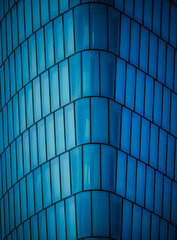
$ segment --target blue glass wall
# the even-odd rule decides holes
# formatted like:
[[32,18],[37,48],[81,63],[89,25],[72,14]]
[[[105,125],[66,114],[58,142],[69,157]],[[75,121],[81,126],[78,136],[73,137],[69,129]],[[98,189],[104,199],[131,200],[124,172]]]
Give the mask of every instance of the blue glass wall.
[[177,238],[177,4],[175,0],[18,0],[0,0],[0,238],[9,240],[46,239],[62,240],[87,239],[103,240],[110,239],[168,239],[172,240]]

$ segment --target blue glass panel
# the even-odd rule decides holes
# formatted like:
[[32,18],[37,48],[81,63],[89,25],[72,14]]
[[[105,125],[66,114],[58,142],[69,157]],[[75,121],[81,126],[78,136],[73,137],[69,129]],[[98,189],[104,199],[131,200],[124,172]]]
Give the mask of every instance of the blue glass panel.
[[158,130],[159,130],[157,126],[151,123],[151,127],[150,140],[150,156],[149,161],[150,165],[154,167],[155,168],[157,168],[157,162],[158,146]]
[[38,164],[37,153],[37,142],[36,129],[36,125],[30,128],[30,147],[31,163],[31,169],[32,169],[36,168]]
[[164,178],[164,185],[163,200],[163,217],[167,220],[169,221],[170,219],[170,207],[171,191],[171,180],[169,178],[165,177]]
[[170,130],[172,131],[169,131],[177,137],[177,126],[176,128],[177,120],[177,95],[173,93],[172,94],[171,109],[171,128]]
[[[136,66],[138,66],[138,62],[139,50],[139,36],[140,28],[139,24],[135,23],[137,22],[132,21],[131,24],[131,38],[130,55],[130,62]],[[141,1],[139,0],[139,5]]]
[[142,239],[145,240],[149,240],[150,238],[150,219],[151,215],[150,217],[150,212],[145,210],[146,209],[143,209],[142,220]]
[[17,139],[16,145],[17,151],[17,166],[18,176],[18,180],[22,178],[21,177],[23,176],[23,164],[22,149],[22,138],[20,135]]
[[48,162],[43,165],[42,166],[42,175],[43,191],[43,198],[44,208],[50,205],[51,203],[51,190],[50,173],[49,162]]
[[69,59],[69,63],[70,79],[70,85],[71,97],[71,101],[75,100],[81,97],[81,54],[79,53],[77,54],[76,54]]
[[[141,69],[146,72],[147,72],[148,60],[148,44],[149,34],[148,30],[147,30],[143,27],[141,27],[140,48],[140,61],[139,66],[140,64],[140,69]],[[151,2],[153,0],[149,1],[151,0],[146,0],[147,2]],[[149,16],[148,14],[148,18],[150,18]]]
[[139,149],[140,145],[139,147],[140,141],[140,116],[136,115],[138,114],[132,113],[132,125],[131,140],[131,155],[135,156],[135,157],[139,158]]
[[159,229],[159,217],[153,214],[152,213],[151,228],[151,239],[159,239],[159,231],[156,230]]
[[[37,72],[36,61],[36,46],[35,35],[32,35],[29,39],[28,44],[29,42],[29,55],[30,71],[30,80],[32,79],[36,76]],[[35,4],[36,6],[36,3]]]
[[[1,38],[3,37],[1,37],[2,35],[0,30],[0,64],[2,64],[2,42]],[[0,9],[1,11],[1,7]]]
[[2,182],[3,184],[2,185],[3,193],[4,195],[7,189],[6,186],[6,165],[5,167],[6,163],[5,156],[5,151],[2,155],[2,161],[1,159],[2,163]]
[[[31,236],[30,225],[30,219],[28,219],[28,220],[24,222],[24,239],[27,240],[31,240]],[[15,236],[13,240],[17,240],[17,239]]]
[[8,55],[11,53],[12,49],[12,37],[11,30],[12,32],[11,25],[11,15],[9,14],[7,14],[6,19],[6,23],[7,37],[8,35],[7,40],[7,51]]
[[1,165],[1,157],[0,160],[0,182],[1,186],[0,191],[0,199],[2,196],[2,180],[3,182],[2,178]]
[[51,0],[49,1],[50,3],[50,8],[49,6],[50,12],[50,18],[52,19],[56,17],[59,13],[59,11],[58,0]]
[[3,56],[3,60],[5,60],[7,56],[7,50],[6,39],[7,41],[6,34],[6,23],[5,18],[4,18],[1,23],[2,37],[2,46],[3,46],[2,50]]
[[123,11],[124,0],[115,0],[115,4],[114,2],[115,9],[116,8],[120,10]]
[[144,25],[150,29],[151,29],[152,21],[152,0],[145,0],[144,5],[144,10],[145,8],[144,15]]
[[68,152],[60,156],[60,161],[61,177],[61,184],[62,194],[62,198],[64,198],[70,195],[71,194],[70,177],[70,171],[69,160],[69,156]]
[[161,172],[165,173],[166,165],[166,150],[167,152],[166,148],[167,144],[166,145],[167,139],[167,133],[161,129],[160,128],[159,139],[159,157],[158,168]]
[[5,159],[6,163],[6,170],[7,184],[7,188],[8,190],[11,186],[11,165],[10,152],[10,148],[9,146],[6,150],[6,161]]
[[47,239],[46,226],[46,217],[45,210],[41,212],[40,212],[38,216],[39,216],[39,238],[45,240]]
[[91,4],[90,7],[90,40],[91,48],[102,49],[107,49],[107,10],[106,6],[99,4]]
[[131,238],[130,233],[131,235],[131,227],[132,211],[132,203],[126,200],[123,200],[123,213],[122,228],[122,239],[129,239]]
[[80,2],[80,0],[70,0],[70,7],[72,7],[78,5]]
[[2,153],[3,149],[3,123],[2,112],[0,112],[0,155]]
[[76,102],[75,104],[76,122],[76,128],[77,140],[77,144],[81,144],[90,142],[90,99],[86,98],[87,99],[82,99]]
[[26,37],[27,37],[31,34],[32,30],[32,22],[31,7],[31,0],[26,0],[24,1],[25,11],[25,19],[26,33]]
[[1,234],[2,238],[5,237],[5,229],[4,216],[4,207],[3,200],[0,201],[0,205],[1,209],[0,207],[1,211],[1,228],[2,230]]
[[56,228],[59,229],[61,230],[59,231],[57,231],[57,240],[66,240],[66,231],[65,220],[65,216],[64,201],[62,201],[57,204],[56,205]]
[[12,172],[12,184],[14,184],[17,180],[17,169],[16,154],[16,146],[14,141],[11,146],[11,158]]
[[76,239],[76,219],[75,212],[76,214],[75,207],[75,198],[73,197],[69,197],[71,198],[67,198],[65,204],[66,202],[66,217],[67,231],[67,235],[68,239],[74,239],[72,240]]
[[169,124],[170,110],[169,105],[170,107],[170,90],[164,87],[163,90],[163,104],[162,119],[162,126],[165,130],[169,131]]
[[4,65],[5,77],[5,88],[6,92],[5,90],[6,98],[6,103],[10,98],[10,84],[9,79],[10,81],[9,76],[9,62],[10,61],[6,60]]
[[130,38],[129,40],[130,36],[130,18],[126,17],[128,16],[122,15],[121,16],[121,31],[120,35],[121,33],[120,40],[120,55],[123,59],[128,60],[129,58],[129,44]]
[[29,137],[28,133],[29,135],[28,131],[25,131],[23,135],[23,153],[24,169],[24,173],[25,175],[30,172],[30,155],[29,157],[30,152],[28,151],[30,151],[29,146]]
[[[171,5],[170,18],[171,16],[170,23],[170,44],[172,44],[172,46],[176,47],[177,39],[176,40],[177,32],[177,23],[176,25],[177,19],[177,10],[176,6]],[[176,1],[175,4],[177,3]]]
[[168,143],[167,158],[167,175],[173,179],[174,171],[174,158],[175,142],[175,138],[170,135],[168,135]]
[[145,164],[142,163],[138,161],[137,166],[137,178],[136,182],[137,180],[136,193],[136,204],[137,202],[140,206],[144,206],[144,199],[145,193],[144,195],[145,189]]
[[61,106],[62,106],[68,103],[69,101],[70,96],[69,95],[69,84],[68,67],[68,60],[66,60],[62,62],[59,64],[59,68],[60,84],[60,90],[61,102]]
[[22,74],[21,61],[21,57],[20,48],[16,48],[18,49],[15,51],[15,59],[16,65],[15,63],[16,69],[16,84],[17,90],[16,88],[17,92],[20,88],[21,90],[22,84]]
[[27,192],[28,202],[27,200],[28,204],[28,217],[32,216],[34,213],[34,193],[33,178],[33,172],[28,175],[27,176]]
[[131,0],[125,0],[124,3],[124,10],[127,15],[131,17],[133,17],[133,1]]
[[41,117],[41,96],[40,81],[39,77],[37,77],[33,82],[33,90],[34,106],[34,118],[35,122],[39,120]]
[[20,192],[21,204],[22,202],[21,207],[21,213],[22,221],[26,220],[27,216],[27,202],[26,187],[26,180],[24,177],[20,182]]
[[162,108],[162,85],[160,84],[156,81],[155,82],[154,97],[154,123],[159,124],[157,125],[161,126],[161,114],[162,110],[161,112]]
[[66,148],[69,149],[75,146],[75,131],[74,114],[74,106],[73,104],[69,104],[69,105],[65,107],[65,127],[66,143]]
[[177,92],[177,51],[175,51],[175,60],[174,73],[174,90],[176,94]]
[[59,0],[60,12],[60,14],[66,11],[67,9],[68,11],[69,5],[69,1],[68,0],[64,0],[63,2],[63,0]]
[[106,99],[96,98],[92,98],[91,101],[91,111],[92,109],[91,116],[91,122],[92,130],[91,128],[92,134],[92,140],[93,142],[106,143],[108,142],[108,100]]
[[176,140],[175,149],[175,180],[177,180],[177,142]]
[[1,91],[1,105],[4,106],[5,102],[5,95],[4,80],[4,70],[3,65],[0,69],[0,77]]
[[146,75],[146,80],[145,95],[145,111],[144,116],[150,120],[152,120],[153,103],[153,95],[154,81],[151,77],[147,76]]
[[139,206],[135,205],[133,205],[133,213],[132,228],[132,240],[140,240],[141,234],[141,208]]
[[12,32],[13,44],[13,48],[14,50],[17,46],[18,42],[17,27],[17,6],[15,5],[12,9]]
[[83,178],[84,184],[84,190],[93,189],[99,189],[100,187],[100,150],[99,145],[95,144],[94,145],[90,144],[89,145],[85,145],[83,148],[83,164],[84,170],[83,168],[84,174],[84,180]]
[[[12,102],[11,100],[8,104],[8,126],[9,138],[9,142],[12,142],[13,138],[13,122],[12,107]],[[6,133],[7,135],[7,132]]]
[[99,95],[99,55],[98,51],[87,51],[82,53],[82,69],[83,87],[83,96],[94,96]]
[[37,215],[36,215],[32,217],[31,220],[31,239],[34,240],[38,240],[38,220]]
[[162,212],[162,195],[163,179],[163,175],[158,172],[156,172],[155,183],[155,195],[154,208],[154,212],[160,216],[161,216]]
[[163,40],[159,39],[158,57],[158,80],[159,80],[163,83],[165,83],[165,77],[166,61],[166,44]]
[[109,51],[114,52],[112,53],[118,54],[119,46],[119,39],[120,23],[120,13],[114,9],[110,7],[108,9],[108,24],[109,34],[108,32],[109,40]]
[[141,151],[140,156],[141,160],[145,162],[146,163],[148,163],[149,147],[149,133],[150,135],[149,128],[150,126],[149,121],[148,121],[143,118],[142,117],[141,132]]
[[58,157],[56,158],[55,159],[51,161],[51,177],[52,191],[52,195],[53,203],[54,203],[60,200],[61,196],[60,195],[60,181],[59,166],[59,161]]
[[134,107],[134,103],[135,87],[135,68],[133,67],[129,64],[127,64],[127,68],[126,81],[126,103],[125,103],[127,107],[131,108],[133,111]]
[[[10,189],[9,194],[9,205],[10,217],[9,222],[10,220],[10,230],[12,230],[13,229],[15,225],[14,210],[14,193],[13,189]],[[2,228],[2,225],[1,226]]]
[[91,234],[91,197],[90,192],[84,192],[77,195],[76,196],[77,215],[77,224],[78,234],[78,238],[90,236]]
[[74,9],[74,14],[75,32],[75,37],[76,51],[79,51],[84,49],[88,49],[89,47],[89,6],[87,5],[80,5]]
[[19,39],[19,43],[20,43],[24,40],[25,36],[24,23],[24,10],[23,1],[19,1],[21,2],[18,2],[18,23]]
[[101,167],[102,185],[102,189],[114,192],[115,190],[115,185],[116,167],[116,149],[109,146],[103,145],[101,148]]
[[154,3],[153,6],[153,30],[156,34],[160,35],[160,31],[161,17],[161,0],[157,0],[152,3]]
[[22,45],[22,61],[23,65],[22,63],[23,80],[23,85],[26,85],[27,82],[29,82],[29,69],[28,54],[28,50],[27,41],[25,41]]
[[108,237],[109,235],[109,196],[107,192],[103,192],[99,191],[100,192],[94,191],[96,192],[92,192],[92,219],[93,235],[98,236],[103,236]]
[[172,46],[167,45],[167,56],[166,71],[166,86],[170,88],[171,89],[173,89],[173,84],[174,68],[174,48],[170,47]]
[[116,146],[114,147],[119,147],[120,137],[120,130],[121,114],[121,106],[115,102],[110,100],[109,103],[109,134],[110,138],[109,140],[111,145]]
[[50,70],[50,89],[51,105],[51,111],[53,111],[59,108],[59,88],[58,71],[58,67],[57,65],[53,67]]
[[46,147],[45,149],[46,144],[45,135],[45,131],[44,120],[40,120],[42,121],[38,122],[37,127],[38,144],[38,149],[39,161],[39,165],[45,162],[46,160]]
[[[64,32],[65,48],[65,53],[66,57],[74,53],[74,40],[73,23],[73,13],[74,12],[70,11],[65,14],[64,15]],[[64,1],[62,0],[62,2],[66,2],[68,1]],[[61,9],[61,4],[60,6],[60,11]],[[61,0],[60,1],[61,3]]]
[[47,211],[47,227],[48,239],[52,239],[55,240],[56,238],[56,234],[55,219],[55,210],[54,206],[52,206],[48,208]]
[[55,126],[56,142],[56,146],[57,154],[59,154],[63,152],[64,152],[65,148],[64,130],[64,126],[63,113],[63,109],[61,109],[55,113]]
[[46,119],[46,131],[47,147],[47,159],[50,159],[55,156],[55,147],[54,132],[54,125],[53,114],[49,115]]
[[79,147],[74,149],[70,152],[70,156],[71,172],[72,188],[72,192],[73,194],[78,192],[82,190],[82,149],[83,148]]
[[[161,34],[162,38],[166,40],[167,41],[168,41],[169,33],[169,17],[170,3],[169,1],[163,0],[162,3],[162,21]],[[160,39],[159,40],[160,42]]]
[[51,21],[50,23],[45,26],[45,42],[46,58],[46,66],[47,68],[53,65],[54,63],[54,54],[53,39],[53,26]]
[[35,202],[35,206],[36,212],[40,211],[42,208],[42,192],[41,177],[41,168],[39,168],[34,171],[34,175],[35,191],[35,197],[36,201]]
[[5,108],[3,110],[3,123],[4,137],[4,148],[6,148],[8,144],[8,128],[7,113],[7,106],[5,106]]
[[49,9],[47,8],[49,8],[48,4],[49,4],[48,0],[42,0],[41,5],[40,3],[41,11],[41,24],[43,25],[49,21]]
[[172,182],[172,200],[171,205],[172,203],[171,208],[171,222],[175,224],[176,226],[177,222],[177,204],[176,206],[177,198],[177,184],[176,182]]
[[41,29],[38,31],[37,31],[36,35],[37,51],[37,59],[38,69],[38,73],[40,73],[44,71],[45,69],[45,62],[44,47],[44,35],[43,28]]
[[175,226],[170,224],[168,226],[168,239],[175,240]]
[[41,76],[41,84],[42,100],[42,108],[43,116],[46,116],[50,111],[50,106],[49,91],[49,86],[48,71],[44,72]]
[[134,5],[135,3],[134,12],[134,19],[138,21],[140,23],[142,23],[144,11],[143,10],[144,4],[143,6],[143,1],[139,0],[135,0]]
[[114,93],[115,75],[115,60],[116,60],[115,56],[109,53],[105,52],[101,52],[100,55],[100,69],[101,75],[100,73],[101,81],[101,96],[105,96],[110,98],[114,98]]
[[36,31],[40,26],[40,13],[39,4],[39,0],[31,0],[32,2],[32,9],[33,23],[33,31]]
[[4,199],[4,205],[5,219],[5,228],[7,234],[9,231],[9,205],[8,194],[5,194]]
[[33,123],[33,104],[32,100],[33,102],[32,95],[32,85],[31,83],[27,85],[26,88],[26,101],[27,117],[27,127],[31,126]]
[[63,16],[59,17],[54,21],[54,34],[55,50],[55,61],[58,62],[64,58],[64,53],[63,36],[63,30],[62,21],[62,17]]
[[131,111],[126,108],[123,107],[122,110],[122,121],[121,138],[121,149],[127,152],[129,152],[130,148],[130,132],[131,116]]
[[156,35],[152,33],[150,33],[150,41],[149,45],[150,43],[149,52],[149,74],[154,77],[156,77],[157,63],[157,40],[158,40]]
[[126,198],[132,201],[134,201],[135,197],[135,188],[136,172],[136,159],[133,158],[128,156],[127,171],[127,185],[126,194]]
[[168,232],[167,226],[167,222],[162,219],[160,219],[160,239],[164,240],[167,239],[167,230]]

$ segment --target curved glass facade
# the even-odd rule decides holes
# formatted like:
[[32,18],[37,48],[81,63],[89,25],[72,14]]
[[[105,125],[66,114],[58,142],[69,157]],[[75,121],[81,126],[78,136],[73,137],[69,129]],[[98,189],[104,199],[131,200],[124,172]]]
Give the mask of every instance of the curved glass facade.
[[116,239],[168,239],[172,240],[177,238],[177,4],[174,0],[25,0],[0,0],[0,238],[9,240],[48,239],[56,240],[93,239],[97,240]]

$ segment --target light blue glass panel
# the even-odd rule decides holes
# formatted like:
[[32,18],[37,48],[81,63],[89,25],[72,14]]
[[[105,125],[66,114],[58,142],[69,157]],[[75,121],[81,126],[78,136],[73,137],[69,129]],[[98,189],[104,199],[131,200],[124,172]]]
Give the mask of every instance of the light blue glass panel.
[[26,128],[26,115],[25,110],[26,112],[25,101],[25,93],[23,88],[19,93],[19,103],[20,107],[19,105],[20,120],[20,127],[22,129],[20,129],[22,133]]
[[61,181],[62,197],[63,198],[67,197],[71,194],[71,190],[70,175],[69,157],[69,153],[68,152],[60,156],[60,161]]
[[150,33],[149,54],[149,74],[154,77],[156,78],[157,62],[157,46],[158,42],[157,44],[158,39],[156,35],[152,33]]
[[[162,38],[166,40],[167,41],[168,41],[169,33],[169,22],[170,18],[169,20],[170,3],[169,1],[163,0],[162,3],[162,21],[161,34]],[[160,39],[159,40],[160,42]]]
[[75,32],[75,37],[76,51],[79,51],[84,49],[88,49],[89,47],[89,6],[87,5],[80,5],[74,9],[74,14]]
[[22,74],[21,61],[21,57],[20,48],[17,48],[15,52],[15,61],[16,65],[15,63],[16,69],[16,87],[17,89],[16,88],[17,92],[20,88],[21,90],[22,84]]
[[31,239],[34,240],[38,240],[38,220],[37,215],[36,215],[32,217],[31,220]]
[[55,147],[54,132],[54,125],[53,114],[49,115],[46,119],[46,130],[47,146],[47,158],[48,160],[55,156]]
[[126,200],[123,200],[123,213],[122,228],[122,239],[129,239],[131,238],[130,233],[131,235],[131,227],[132,211],[132,203]]
[[6,23],[5,18],[4,18],[1,23],[2,37],[2,44],[3,48],[2,49],[3,57],[3,61],[6,59],[7,55],[7,48],[6,39],[7,41],[6,34]]
[[47,0],[42,0],[41,5],[40,3],[41,11],[41,24],[43,25],[49,21],[49,5],[48,7],[49,1]]
[[65,107],[65,127],[66,143],[66,148],[69,149],[75,146],[75,132],[74,115],[74,108],[73,104],[69,104],[69,105]]
[[109,146],[103,145],[101,148],[101,167],[102,185],[102,189],[114,192],[115,191],[115,187],[116,165],[116,149]]
[[45,240],[47,239],[46,226],[46,213],[45,215],[46,211],[45,210],[41,212],[40,212],[38,216],[39,216],[39,238]]
[[161,216],[162,212],[162,194],[163,188],[162,190],[163,186],[163,175],[161,173],[157,172],[156,171],[155,184],[155,193],[154,208],[154,212],[160,216]]
[[30,154],[29,150],[30,152],[29,147],[29,137],[28,133],[29,135],[28,131],[25,131],[23,135],[23,153],[24,169],[24,173],[25,175],[30,172]]
[[2,180],[3,182],[2,177],[2,173],[1,168],[2,170],[1,163],[1,156],[0,158],[0,187],[1,185],[0,192],[0,199],[2,196]]
[[101,52],[100,55],[100,69],[101,75],[100,73],[101,81],[101,96],[105,96],[110,98],[114,98],[114,93],[115,75],[115,60],[116,60],[115,56],[109,53],[105,52]]
[[171,89],[173,89],[173,84],[174,68],[174,48],[170,47],[172,46],[167,45],[167,58],[166,62],[167,60],[166,65],[166,86],[170,88]]
[[141,151],[140,156],[141,160],[145,162],[146,163],[148,163],[149,145],[149,134],[150,134],[149,130],[150,126],[149,121],[148,121],[143,118],[142,117],[141,130]]
[[161,114],[162,110],[161,112],[162,108],[162,85],[160,84],[156,81],[155,82],[154,97],[154,123],[159,124],[157,125],[161,126]]
[[[140,48],[140,65],[139,63],[140,69],[141,69],[146,72],[147,72],[148,60],[148,44],[149,34],[148,30],[147,30],[143,27],[141,27]],[[148,1],[150,2],[150,0],[145,0]],[[149,16],[148,17],[149,19]]]
[[[37,60],[36,57],[36,46],[35,35],[32,35],[29,39],[28,44],[29,42],[29,55],[30,71],[30,80],[34,78],[35,77],[37,73],[36,60]],[[36,6],[36,3],[35,4]]]
[[4,138],[4,148],[6,148],[8,144],[8,127],[7,112],[7,106],[5,106],[3,110],[3,124],[4,136],[3,134]]
[[171,100],[170,102],[170,90],[165,87],[163,89],[163,104],[162,119],[162,128],[163,128],[168,131],[169,131],[169,123],[170,119],[169,121],[170,115],[170,108],[169,108]]
[[100,150],[99,145],[95,144],[94,145],[90,144],[89,145],[85,145],[83,148],[83,164],[84,170],[83,168],[84,174],[84,180],[83,178],[84,184],[84,190],[93,189],[99,189],[100,187]]
[[42,208],[42,191],[41,176],[41,168],[37,168],[34,172],[34,180],[35,186],[33,187],[35,187],[34,191],[35,195],[35,206],[36,212],[40,211]]
[[177,120],[177,95],[173,93],[172,92],[171,105],[171,128],[170,130],[172,131],[169,131],[177,137],[177,126],[176,128]]
[[119,39],[120,23],[120,13],[114,9],[110,7],[108,9],[108,26],[109,34],[108,32],[109,40],[109,51],[114,52],[112,53],[118,54],[119,46]]
[[177,184],[176,182],[172,182],[172,200],[171,205],[172,203],[171,208],[171,222],[176,225],[177,223],[177,204],[176,206],[177,198]]
[[170,208],[171,192],[171,180],[168,178],[164,176],[164,182],[163,197],[163,216],[168,222],[170,219]]
[[116,79],[116,95],[115,97],[116,101],[120,102],[120,103],[124,104],[125,87],[125,69],[126,65],[125,61],[124,61],[119,58],[117,58],[117,62]]
[[11,146],[11,159],[12,173],[12,184],[14,184],[17,180],[17,168],[16,153],[16,145],[14,141]]
[[30,130],[30,148],[31,164],[31,170],[32,170],[37,167],[38,163],[37,150],[37,138],[36,129],[36,125],[35,125],[31,127]]
[[12,32],[11,25],[11,14],[7,14],[6,19],[6,23],[7,37],[8,35],[7,40],[7,51],[8,55],[11,53],[12,49],[12,37],[11,30]]
[[[13,138],[14,138],[13,133],[13,122],[12,107],[12,101],[9,101],[8,106],[8,126],[9,138],[9,142],[12,142]],[[7,132],[6,133],[7,135]]]
[[25,36],[24,23],[24,10],[23,1],[19,1],[18,4],[18,12],[17,10],[18,14],[18,25],[19,39],[19,43],[20,43],[24,40]]
[[43,165],[42,166],[42,175],[43,191],[43,198],[44,208],[50,205],[51,203],[51,188],[50,173],[49,162],[48,162]]
[[23,163],[22,148],[22,138],[20,135],[17,139],[16,143],[17,153],[17,168],[18,176],[18,180],[22,178],[21,177],[23,176]]
[[39,161],[39,165],[45,162],[46,160],[46,147],[45,132],[44,120],[40,120],[42,121],[38,122],[37,127],[38,144],[38,149]]
[[54,35],[55,51],[55,61],[58,62],[64,58],[64,53],[63,36],[63,29],[62,20],[62,16],[58,17],[54,22]]
[[155,168],[157,168],[157,161],[158,145],[158,130],[159,130],[157,126],[151,123],[151,127],[150,140],[150,153],[149,164]]
[[81,144],[90,142],[90,99],[88,98],[84,99],[82,99],[78,101],[77,100],[75,104],[76,122],[76,128],[77,140],[77,144]]
[[135,197],[135,188],[136,172],[136,159],[132,158],[133,157],[128,156],[127,173],[127,185],[126,194],[126,198],[132,201],[134,201]]
[[41,84],[42,100],[42,108],[43,116],[47,116],[45,115],[49,114],[50,110],[50,105],[49,90],[49,84],[48,71],[44,72],[41,76]]
[[136,191],[136,203],[137,203],[141,206],[143,207],[144,205],[144,199],[145,193],[144,195],[145,189],[145,164],[142,163],[138,161],[137,164],[137,178],[136,182],[137,180]]
[[1,98],[0,96],[1,100],[1,104],[3,107],[6,101],[5,100],[5,95],[4,80],[4,70],[3,65],[0,69],[0,77],[1,91]]
[[93,235],[98,236],[103,236],[108,237],[109,235],[109,196],[107,192],[103,192],[99,191],[100,192],[95,191],[93,192],[92,193],[92,219]]
[[68,73],[69,75],[68,70],[68,60],[66,60],[64,61],[59,64],[59,69],[60,85],[60,90],[61,102],[61,106],[65,105],[65,104],[69,103],[70,98],[69,93],[69,78]]
[[36,31],[40,26],[40,13],[39,4],[39,0],[31,0],[32,2],[32,9],[33,23],[33,31]]
[[49,1],[50,3],[50,8],[49,6],[50,12],[50,18],[52,19],[56,17],[59,13],[59,11],[58,0],[51,0]]
[[5,236],[5,230],[4,215],[4,207],[3,200],[1,200],[0,203],[0,208],[1,212],[0,210],[1,220],[1,228],[2,230],[1,235],[3,239]]
[[120,55],[123,59],[128,60],[129,56],[129,43],[130,39],[129,41],[130,35],[129,37],[130,31],[130,20],[127,16],[123,15],[121,15],[121,31],[120,35],[121,33],[120,40]]
[[[163,40],[159,39],[158,57],[158,80],[160,80],[160,82],[165,83],[165,77],[166,61],[166,44]],[[168,1],[163,1],[166,2]]]
[[[133,21],[131,23],[131,37],[130,54],[130,62],[136,66],[138,66],[139,49],[139,39],[140,29],[140,25]],[[139,7],[141,4],[141,0],[135,0],[139,2]],[[136,7],[135,10],[137,9]]]
[[82,53],[82,70],[83,92],[83,96],[94,96],[99,95],[99,55],[98,51],[86,51]]
[[70,7],[71,7],[75,6],[79,4],[81,0],[70,0]]
[[56,238],[56,233],[55,218],[55,210],[54,206],[50,206],[52,207],[47,208],[47,227],[48,239],[52,239],[55,240]]
[[[30,219],[28,219],[28,220],[24,222],[24,227],[23,225],[24,231],[24,239],[27,240],[31,240],[31,236],[30,225]],[[17,240],[15,236],[14,240]]]
[[3,149],[3,143],[4,145],[3,138],[3,123],[2,112],[0,112],[0,155],[2,153]]
[[140,240],[141,234],[141,208],[139,206],[135,205],[133,205],[133,216],[132,220],[133,218],[132,223],[132,240]]
[[44,47],[44,33],[43,28],[41,29],[38,31],[37,31],[36,35],[37,51],[37,59],[38,69],[38,73],[40,73],[44,71],[45,69],[45,62]]
[[28,37],[32,32],[32,22],[31,7],[31,0],[26,0],[24,1],[25,13],[25,21],[26,33],[26,37]]
[[[14,192],[12,187],[9,191],[9,205],[10,217],[9,222],[10,220],[10,230],[12,230],[14,228],[15,224],[14,209]],[[2,225],[1,226],[2,228]]]
[[22,61],[23,65],[22,63],[23,80],[23,86],[26,85],[27,82],[29,82],[29,67],[28,54],[28,50],[27,39],[22,45],[21,50],[22,48]]
[[27,176],[27,192],[28,202],[27,200],[28,204],[28,217],[32,216],[34,213],[34,187],[33,183],[34,185],[33,180],[33,172],[28,175]]
[[66,231],[65,220],[65,216],[64,201],[62,201],[56,204],[56,228],[59,229],[61,230],[59,231],[57,231],[57,240],[66,240]]
[[14,50],[17,46],[18,42],[17,27],[17,6],[15,5],[12,9],[12,32],[13,44],[13,48]]
[[77,217],[77,224],[78,234],[78,238],[86,237],[91,235],[91,197],[90,192],[84,192],[77,195],[76,195]]
[[31,83],[27,85],[26,88],[26,101],[27,117],[27,127],[31,126],[33,123],[33,104],[32,100],[33,102],[32,95],[32,85]]
[[35,122],[39,120],[41,117],[41,95],[40,84],[40,80],[38,76],[37,78],[33,80],[33,90],[34,106],[34,120]]
[[143,208],[142,219],[142,239],[145,240],[149,240],[150,238],[150,221],[151,219],[150,220],[151,215],[150,217],[150,212],[144,209]]
[[54,51],[53,42],[54,44],[53,37],[53,26],[51,21],[50,23],[45,26],[45,42],[46,62],[46,66],[47,68],[53,65],[54,63]]
[[81,53],[77,53],[79,54],[76,54],[69,59],[69,63],[70,81],[70,85],[71,97],[71,101],[75,100],[81,97]]
[[[67,57],[72,54],[74,53],[74,39],[73,22],[73,13],[74,12],[70,11],[65,14],[64,15],[64,33],[65,49],[65,56]],[[64,1],[62,0],[62,2],[66,2]],[[60,5],[60,9],[61,11],[61,7]]]
[[24,177],[20,182],[20,191],[21,207],[21,213],[22,221],[26,220],[27,216],[27,201],[26,186],[26,180]]
[[154,80],[152,78],[146,75],[146,81],[145,85],[146,83],[145,92],[145,111],[144,116],[150,120],[152,120],[153,103],[153,96]]
[[82,190],[82,148],[80,147],[78,147],[74,149],[70,152],[70,156],[71,172],[72,189],[72,192],[73,194],[78,192]]
[[65,144],[64,129],[63,111],[63,110],[64,109],[62,109],[58,110],[55,114],[55,126],[56,142],[56,148],[57,154],[59,154],[63,152],[64,152],[65,148]]
[[62,1],[64,0],[59,0],[60,12],[60,14],[68,10],[69,6],[69,0],[66,0]]
[[8,194],[6,193],[4,197],[4,205],[5,219],[5,228],[7,234],[9,231],[9,203]]
[[133,111],[134,107],[134,103],[135,87],[135,68],[129,64],[127,64],[127,68],[126,81],[126,106],[132,109]]
[[174,157],[175,152],[174,154],[175,148],[175,138],[170,135],[168,135],[168,143],[167,158],[167,175],[173,179],[174,177],[174,158],[175,156]]
[[106,6],[99,4],[91,4],[90,7],[90,40],[91,48],[102,49],[107,49],[107,10]]
[[159,157],[158,168],[161,172],[165,173],[166,165],[166,159],[167,143],[166,145],[167,139],[167,133],[161,129],[160,128],[159,137]]
[[76,239],[76,219],[75,212],[76,214],[75,205],[75,198],[73,197],[69,198],[67,198],[65,204],[66,202],[66,217],[67,231],[67,235],[68,239],[74,239],[72,240]]
[[58,67],[57,65],[53,67],[50,70],[50,88],[51,104],[51,111],[53,111],[57,109],[58,107],[59,109],[59,88],[58,71]]
[[1,38],[3,37],[1,37],[2,35],[0,30],[0,64],[2,64],[2,42]]
[[60,200],[61,196],[60,195],[60,181],[59,166],[59,161],[58,157],[56,158],[55,159],[51,161],[51,176],[52,192],[52,197],[53,203],[54,203]]
[[92,140],[93,142],[106,143],[108,142],[108,101],[107,99],[99,98],[92,98],[91,101],[91,110],[92,108],[91,117],[91,122],[92,130],[91,128],[92,134]]
[[14,201],[15,215],[15,221],[16,225],[20,224],[20,196],[19,187],[19,183],[17,183],[16,185],[15,183],[14,190]]
[[3,193],[4,195],[7,189],[6,176],[6,165],[5,152],[2,154],[2,160],[1,158],[2,166],[2,187]]
[[131,123],[131,111],[124,107],[122,109],[122,121],[121,138],[121,149],[129,153],[130,149],[130,133],[131,125],[130,127]]
[[5,88],[6,92],[5,90],[6,98],[6,103],[10,98],[10,83],[9,79],[10,81],[9,76],[9,61],[8,58],[5,62],[4,66],[5,76]]

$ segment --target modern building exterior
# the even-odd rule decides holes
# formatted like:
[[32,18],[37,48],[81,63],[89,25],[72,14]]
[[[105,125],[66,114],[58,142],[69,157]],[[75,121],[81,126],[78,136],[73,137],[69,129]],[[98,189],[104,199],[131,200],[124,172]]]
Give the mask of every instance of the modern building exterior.
[[177,239],[177,4],[174,0],[25,0],[0,0],[0,239],[42,239],[62,240],[87,239],[103,240],[110,239],[153,239]]

